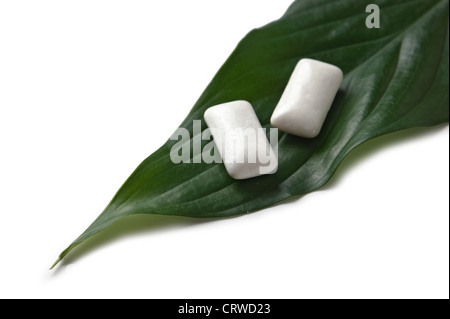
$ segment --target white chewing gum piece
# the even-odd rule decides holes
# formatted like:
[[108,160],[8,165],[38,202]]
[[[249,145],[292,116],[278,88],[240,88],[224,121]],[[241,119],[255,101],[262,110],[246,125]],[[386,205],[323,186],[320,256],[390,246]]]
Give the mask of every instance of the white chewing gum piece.
[[278,167],[278,162],[277,157],[267,138],[265,131],[261,126],[252,106],[248,101],[234,101],[227,103],[221,104],[208,108],[204,114],[205,121],[214,139],[215,144],[227,171],[230,176],[235,179],[246,179],[266,174],[271,174],[275,173]]
[[314,138],[319,134],[326,117],[340,86],[343,78],[343,74],[340,68],[331,64],[311,59],[301,59],[296,66],[281,98],[272,115],[271,120],[272,126],[292,135],[308,138]]

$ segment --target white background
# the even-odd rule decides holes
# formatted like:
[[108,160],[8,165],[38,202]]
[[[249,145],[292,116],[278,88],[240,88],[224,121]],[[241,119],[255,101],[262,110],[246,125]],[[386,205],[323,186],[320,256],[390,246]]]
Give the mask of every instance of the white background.
[[136,166],[166,140],[184,118],[203,90],[243,36],[251,29],[278,19],[292,0],[91,1],[0,1],[0,298],[449,298],[449,133],[447,125],[398,133],[372,141],[355,150],[344,162],[329,184],[321,190],[294,201],[242,217],[210,222],[199,222],[177,218],[138,217],[125,220],[122,224],[102,234],[53,271],[47,270],[61,251],[95,219]]

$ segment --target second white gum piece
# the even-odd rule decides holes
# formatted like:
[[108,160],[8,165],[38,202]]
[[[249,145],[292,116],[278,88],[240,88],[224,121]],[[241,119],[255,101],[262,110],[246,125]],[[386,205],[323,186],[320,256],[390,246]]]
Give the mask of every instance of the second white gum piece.
[[278,167],[278,159],[267,138],[266,134],[261,125],[251,104],[246,101],[239,100],[218,105],[208,108],[204,114],[205,121],[212,134],[216,146],[222,158],[222,160],[228,173],[233,179],[246,179],[266,174],[271,174],[275,173]]
[[308,138],[315,138],[320,132],[323,124],[342,81],[343,75],[341,69],[334,65],[316,60],[304,58],[300,60],[296,66],[291,76],[283,94],[271,117],[271,122],[272,126],[292,135]]

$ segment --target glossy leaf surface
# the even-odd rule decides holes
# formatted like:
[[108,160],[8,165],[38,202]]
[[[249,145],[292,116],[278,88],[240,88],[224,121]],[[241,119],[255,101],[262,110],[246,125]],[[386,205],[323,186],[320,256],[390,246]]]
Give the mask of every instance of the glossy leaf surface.
[[[448,0],[399,0],[371,1],[379,5],[381,16],[381,28],[366,28],[366,2],[359,0],[304,0],[294,2],[283,17],[261,28],[253,30],[240,42],[235,50],[213,79],[181,125],[191,132],[191,143],[200,136],[193,136],[193,120],[202,120],[202,129],[206,128],[202,115],[208,107],[233,100],[247,100],[252,103],[262,126],[270,127],[269,119],[286,85],[292,71],[299,59],[308,57],[337,65],[344,71],[344,79],[330,112],[319,136],[313,139],[304,139],[279,132],[279,168],[276,174],[238,181],[230,178],[222,164],[191,163],[173,164],[168,153],[177,141],[170,140],[145,160],[132,174],[120,189],[101,215],[60,255],[60,260],[73,248],[125,216],[136,214],[158,214],[213,218],[239,215],[265,208],[291,197],[306,194],[319,188],[327,182],[346,155],[357,146],[370,139],[393,131],[422,126],[431,126],[448,122],[449,101],[448,96]],[[209,142],[203,140],[202,147]]]

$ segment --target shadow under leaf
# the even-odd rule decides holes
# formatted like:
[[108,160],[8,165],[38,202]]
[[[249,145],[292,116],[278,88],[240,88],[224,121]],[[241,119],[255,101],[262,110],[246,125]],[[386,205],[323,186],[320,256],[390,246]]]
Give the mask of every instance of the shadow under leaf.
[[[66,257],[62,260],[55,274],[66,266],[73,263],[83,256],[107,244],[112,244],[117,240],[125,236],[130,236],[187,227],[225,219],[225,218],[198,218],[145,214],[134,215],[123,218],[108,228],[95,235],[78,246]],[[339,166],[336,171],[327,183],[318,191],[331,189],[337,185],[345,173],[357,165],[376,152],[414,139],[423,138],[437,134],[448,127],[448,123],[430,128],[415,128],[399,131],[375,138],[364,143],[357,147],[349,153]],[[285,205],[296,201],[305,195],[301,195],[286,199],[278,204]],[[226,218],[237,218],[238,216]]]

